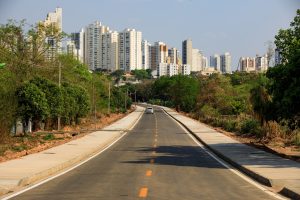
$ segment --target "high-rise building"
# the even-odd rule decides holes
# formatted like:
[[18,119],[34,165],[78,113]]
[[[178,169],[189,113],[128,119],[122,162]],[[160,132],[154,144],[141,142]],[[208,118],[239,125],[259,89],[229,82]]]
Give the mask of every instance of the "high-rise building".
[[225,74],[226,73],[231,73],[231,57],[230,53],[226,52],[226,53],[220,56],[221,69],[221,73]]
[[[51,12],[47,14],[47,16],[45,20],[41,22],[44,26],[55,29],[58,33],[58,34],[62,33],[62,8],[56,8],[55,12]],[[61,53],[62,49],[62,45],[61,41],[56,41],[58,40],[54,37],[52,37],[48,36],[46,39],[46,43],[48,44],[48,48],[46,52],[45,53],[45,57],[50,60],[54,59],[57,55],[57,53]]]
[[202,58],[202,70],[206,70],[204,69],[208,68],[208,64],[209,66],[208,62],[208,58],[204,56]]
[[108,27],[102,25],[101,22],[97,21],[85,27],[84,48],[84,60],[91,70],[95,70],[103,68],[102,67],[102,38],[103,34],[109,31]]
[[191,71],[196,72],[201,71],[202,69],[202,56],[203,58],[201,51],[198,50],[200,49],[192,49],[192,60]]
[[75,49],[73,55],[76,59],[82,62],[84,62],[84,29],[83,29],[79,32],[71,33],[71,40],[74,44],[75,45]]
[[192,52],[193,54],[192,49],[193,49],[192,46],[192,41],[191,39],[187,39],[182,42],[182,62],[183,64],[187,64],[191,66],[192,66]]
[[177,64],[178,64],[178,50],[175,48],[170,48],[168,51],[168,55],[170,59],[170,63]]
[[263,56],[256,55],[255,61],[256,67],[256,71],[263,72],[267,71],[268,69],[268,60],[267,55]]
[[119,57],[118,55],[119,51],[118,47],[119,41],[118,43],[119,36],[118,32],[114,31],[108,31],[102,35],[102,49],[101,68],[103,70],[110,71],[114,71],[118,69],[119,63]]
[[142,43],[142,69],[147,70],[145,69],[150,69],[151,67],[151,45],[147,40],[143,40]]
[[215,68],[216,71],[221,72],[221,59],[219,55],[217,54],[212,55],[214,56],[210,56],[210,66]]
[[67,41],[67,54],[72,56],[75,57],[76,57],[76,52],[77,54],[76,47],[76,46],[73,40],[69,40],[71,41]]
[[154,52],[155,60],[154,58],[155,66],[155,70],[160,64],[161,63],[167,63],[168,53],[168,49],[166,44],[162,42],[155,42],[154,45]]
[[124,31],[119,33],[119,63],[120,69],[122,69],[125,71],[129,71],[137,69],[142,69],[142,33],[139,31],[134,30],[136,29],[125,29]]
[[256,71],[256,65],[255,58],[247,57],[241,57],[239,62],[240,68],[241,71],[250,72]]

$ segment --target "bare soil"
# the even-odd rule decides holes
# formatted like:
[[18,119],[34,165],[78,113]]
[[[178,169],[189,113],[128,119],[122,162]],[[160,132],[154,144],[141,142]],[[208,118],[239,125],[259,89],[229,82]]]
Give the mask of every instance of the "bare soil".
[[61,131],[38,131],[27,135],[14,137],[6,138],[6,140],[0,144],[0,163],[10,160],[19,158],[23,156],[39,152],[56,146],[61,145],[70,141],[75,140],[111,124],[116,121],[124,117],[135,109],[131,109],[128,113],[113,113],[109,115],[97,115],[96,124],[94,119],[83,119],[80,125],[69,126],[65,126]]

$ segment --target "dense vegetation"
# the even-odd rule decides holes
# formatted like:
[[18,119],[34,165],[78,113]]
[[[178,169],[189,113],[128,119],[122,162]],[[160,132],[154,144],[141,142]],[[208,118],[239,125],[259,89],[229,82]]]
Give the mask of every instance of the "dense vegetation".
[[[66,34],[60,33],[52,27],[45,27],[40,24],[28,27],[24,21],[19,22],[13,21],[9,21],[8,23],[0,26],[0,111],[0,132],[1,138],[8,136],[11,129],[14,123],[19,119],[26,125],[30,119],[33,124],[33,130],[39,130],[43,124],[47,130],[57,129],[57,124],[58,118],[61,118],[61,125],[67,125],[80,123],[81,118],[95,115],[95,108],[97,117],[102,113],[106,114],[109,112],[124,112],[131,106],[131,101],[127,100],[125,105],[127,86],[117,88],[113,86],[111,77],[106,76],[101,73],[93,73],[89,71],[87,66],[70,56],[62,54],[58,55],[51,60],[45,59],[45,53],[49,47],[45,42],[45,37],[50,37],[54,38],[58,41],[66,37]],[[61,69],[61,83],[59,86],[59,69]],[[109,88],[111,88],[111,97],[109,105]]]

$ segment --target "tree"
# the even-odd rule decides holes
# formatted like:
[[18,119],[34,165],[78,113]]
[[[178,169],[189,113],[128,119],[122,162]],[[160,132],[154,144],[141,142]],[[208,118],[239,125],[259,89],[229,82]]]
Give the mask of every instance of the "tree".
[[170,88],[169,87],[170,94],[171,96],[177,111],[182,110],[186,112],[191,112],[194,108],[196,103],[196,99],[199,91],[199,85],[196,79],[187,76],[181,75],[177,75],[172,77],[171,76],[172,84]]
[[279,120],[284,119],[291,120],[291,123],[299,125],[300,121],[300,79],[300,10],[297,10],[297,14],[293,21],[288,29],[279,31],[278,35],[275,36],[275,43],[277,48],[282,56],[282,64],[276,66],[268,70],[266,75],[270,79],[270,83],[268,87],[268,91],[272,98],[272,104],[274,112],[274,119]]
[[138,69],[132,71],[132,72],[138,80],[149,79],[152,77],[148,75],[150,74],[145,70],[141,69],[143,70],[136,70]]
[[22,120],[26,122],[31,119],[32,119],[35,129],[39,127],[38,123],[46,119],[49,115],[49,106],[44,92],[41,91],[35,84],[28,82],[21,87],[17,90],[18,104],[18,113]]

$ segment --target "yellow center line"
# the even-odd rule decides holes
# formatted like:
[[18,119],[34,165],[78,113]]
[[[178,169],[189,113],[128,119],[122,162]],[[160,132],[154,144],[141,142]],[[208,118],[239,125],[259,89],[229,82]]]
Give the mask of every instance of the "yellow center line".
[[156,142],[153,146],[155,149],[157,146]]
[[152,165],[154,163],[154,159],[151,159],[150,162]]
[[139,197],[142,198],[146,198],[148,193],[148,188],[146,187],[144,187],[140,189],[139,193]]
[[146,173],[147,178],[148,177],[152,176],[152,170],[147,170]]
[[155,155],[156,153],[156,151],[152,151],[152,154]]

